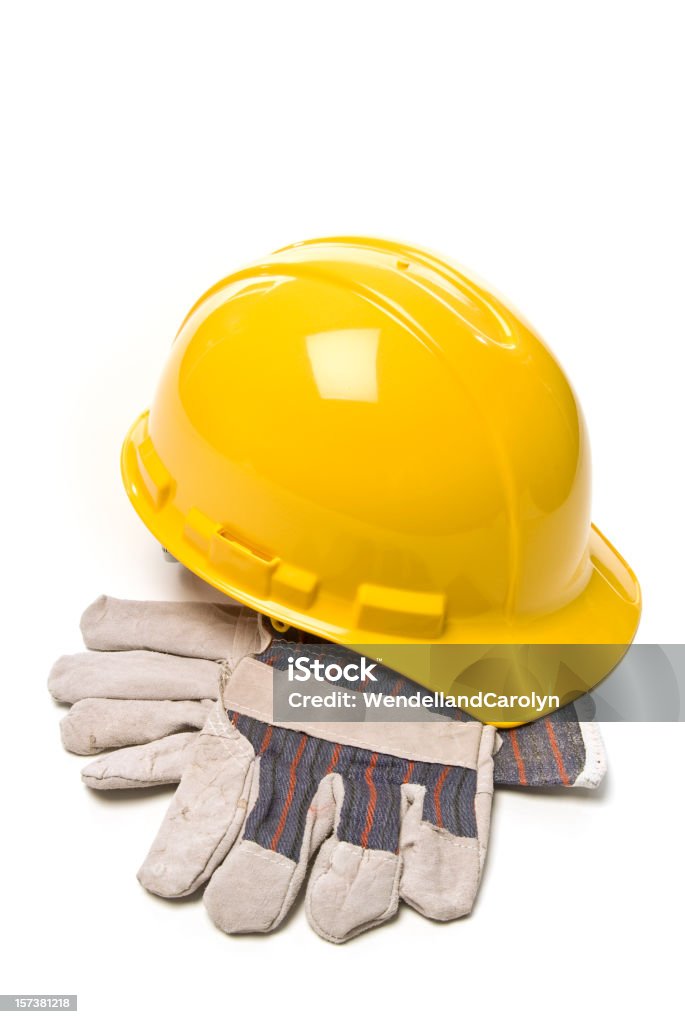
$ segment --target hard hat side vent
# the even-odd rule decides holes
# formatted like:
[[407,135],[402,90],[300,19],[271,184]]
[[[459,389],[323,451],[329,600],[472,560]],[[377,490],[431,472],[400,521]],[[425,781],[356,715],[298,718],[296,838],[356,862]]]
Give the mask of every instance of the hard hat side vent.
[[439,637],[444,628],[446,602],[444,594],[403,590],[366,583],[359,585],[355,609],[357,623],[361,628],[417,637],[432,638]]
[[145,498],[156,512],[161,511],[173,498],[175,491],[175,482],[157,453],[147,431],[148,421],[148,413],[138,421],[133,435],[127,443],[124,450],[124,459],[129,463],[137,478],[138,490],[141,497]]

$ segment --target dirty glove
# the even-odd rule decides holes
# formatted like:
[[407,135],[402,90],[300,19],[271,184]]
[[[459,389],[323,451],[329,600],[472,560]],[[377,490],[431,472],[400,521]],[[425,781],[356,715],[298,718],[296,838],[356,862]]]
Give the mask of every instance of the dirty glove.
[[[93,789],[139,788],[177,783],[192,758],[192,750],[219,691],[220,660],[234,665],[244,654],[262,651],[257,657],[276,667],[285,668],[288,656],[302,654],[293,641],[302,635],[297,631],[274,640],[257,615],[244,607],[196,602],[156,602],[126,601],[102,596],[87,608],[81,619],[82,634],[89,651],[60,658],[53,667],[47,684],[56,701],[73,705],[61,723],[63,744],[69,751],[87,756],[109,751],[82,769],[83,781]],[[494,760],[496,785],[596,787],[606,768],[598,726],[579,722],[572,704],[538,721],[500,733],[501,747]],[[385,692],[411,695],[421,688],[384,668],[377,686]],[[471,719],[461,711],[445,709],[445,715],[464,721]],[[335,650],[331,644],[321,649]]]

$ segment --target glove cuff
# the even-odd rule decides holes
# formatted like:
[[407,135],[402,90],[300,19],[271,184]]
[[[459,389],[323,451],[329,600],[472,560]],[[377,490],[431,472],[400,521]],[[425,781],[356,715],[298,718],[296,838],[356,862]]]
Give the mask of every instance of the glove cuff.
[[[418,722],[364,721],[275,721],[273,709],[274,670],[266,664],[247,657],[242,659],[224,683],[222,696],[225,710],[230,713],[246,715],[259,721],[336,743],[416,761],[477,769],[483,741],[492,754],[495,742],[495,728],[475,721],[461,722],[446,720],[443,716],[435,715],[428,720]],[[333,692],[340,688],[330,687]]]

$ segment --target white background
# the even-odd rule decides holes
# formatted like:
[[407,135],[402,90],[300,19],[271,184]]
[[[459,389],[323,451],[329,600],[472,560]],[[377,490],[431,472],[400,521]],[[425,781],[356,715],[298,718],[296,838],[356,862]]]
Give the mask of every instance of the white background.
[[147,405],[173,334],[189,306],[207,286],[236,267],[293,240],[329,233],[388,235],[441,250],[495,285],[537,326],[560,358],[582,400],[594,447],[594,519],[638,571],[646,600],[640,640],[682,643],[683,636],[683,281],[684,277],[683,10],[679,3],[301,2],[225,3],[4,3],[0,31],[2,94],[2,523],[3,635],[0,856],[0,992],[78,992],[84,1021],[286,1016],[341,1021],[356,1017],[408,1020],[510,1019],[571,1021],[682,1014],[682,725],[616,725],[605,728],[611,775],[600,795],[497,793],[492,844],[480,898],[470,919],[440,927],[403,908],[397,921],[342,947],[330,946],[309,932],[301,905],[278,934],[230,939],[212,927],[198,898],[171,905],[145,894],[134,878],[169,794],[118,798],[91,794],[79,783],[80,760],[63,752],[44,679],[59,654],[79,649],[79,612],[100,591],[123,597],[171,598],[204,594],[167,563],[128,505],[118,475],[119,444],[132,418]]

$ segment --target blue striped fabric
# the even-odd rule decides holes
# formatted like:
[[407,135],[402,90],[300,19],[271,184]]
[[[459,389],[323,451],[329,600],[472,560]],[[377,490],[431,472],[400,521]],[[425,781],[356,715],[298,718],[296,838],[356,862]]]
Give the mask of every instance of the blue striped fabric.
[[246,716],[230,713],[230,720],[252,745],[260,760],[259,792],[257,801],[246,823],[245,838],[294,860],[299,858],[308,812],[320,782],[328,772],[336,771],[344,780],[344,797],[336,832],[338,839],[369,849],[397,852],[399,844],[401,785],[408,781],[424,787],[423,819],[458,836],[476,837],[475,804],[476,772],[470,769],[415,762],[310,737],[302,733],[264,724]]

